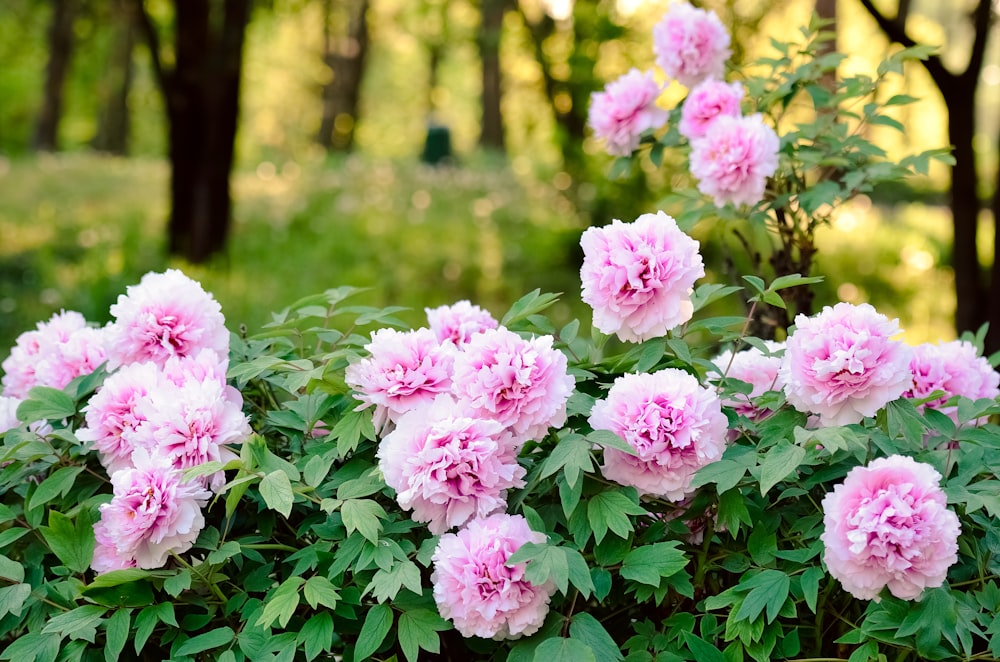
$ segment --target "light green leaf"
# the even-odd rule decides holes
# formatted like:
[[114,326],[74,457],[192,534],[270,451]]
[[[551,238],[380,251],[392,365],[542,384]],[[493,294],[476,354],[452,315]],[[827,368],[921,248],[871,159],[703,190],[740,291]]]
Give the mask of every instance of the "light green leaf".
[[302,577],[290,577],[277,587],[265,601],[263,610],[255,625],[259,627],[270,627],[276,620],[281,627],[285,627],[299,604],[300,598],[299,589],[305,581]]
[[621,538],[626,538],[633,528],[627,515],[642,515],[647,512],[635,501],[627,496],[621,491],[613,491],[609,490],[594,495],[589,501],[587,514],[589,523],[597,543],[601,542],[609,529]]
[[235,633],[229,626],[218,628],[191,638],[184,642],[176,651],[175,655],[179,656],[192,655],[223,646],[231,645],[235,639]]
[[687,564],[687,560],[682,550],[676,548],[681,544],[677,541],[670,541],[637,547],[631,550],[625,557],[620,572],[622,577],[656,587],[660,585],[661,578],[670,576],[684,569]]
[[354,653],[354,661],[359,662],[367,659],[381,647],[393,624],[393,613],[391,608],[384,604],[376,604],[368,612],[360,632]]
[[450,629],[451,625],[431,609],[419,608],[403,612],[399,617],[397,626],[399,643],[408,662],[417,662],[420,648],[434,654],[440,653],[440,641],[437,632]]
[[331,581],[325,577],[317,575],[309,578],[306,582],[303,589],[304,596],[312,608],[316,609],[320,603],[331,609],[335,608],[340,596]]
[[540,643],[536,649],[533,658],[534,662],[598,662],[595,653],[585,642],[574,639],[559,637],[552,637]]
[[313,455],[307,462],[303,470],[303,479],[306,484],[311,487],[318,487],[328,474],[333,462],[333,457],[328,457],[317,455]]
[[357,531],[373,544],[377,544],[379,535],[382,529],[382,519],[388,517],[383,507],[375,501],[367,499],[350,499],[342,502],[341,509],[343,522],[348,534]]
[[562,438],[543,463],[541,477],[544,478],[563,468],[567,483],[570,487],[574,486],[581,472],[589,472],[593,470],[593,465],[591,455],[591,443],[582,436],[575,434],[569,434]]
[[21,583],[24,579],[25,573],[23,565],[5,556],[0,555],[0,577],[12,583]]
[[106,662],[117,662],[128,638],[131,624],[131,617],[130,610],[124,609],[119,609],[105,622],[106,638],[106,642],[104,650],[104,654]]
[[106,612],[107,608],[95,605],[84,605],[58,615],[48,620],[42,631],[43,634],[52,633],[65,637],[69,637],[73,639],[83,638],[93,643],[96,626],[103,621],[103,616]]
[[43,386],[35,386],[28,392],[28,398],[18,405],[16,415],[19,421],[30,423],[41,420],[59,420],[72,417],[76,412],[76,407],[72,398],[61,390]]
[[403,586],[418,595],[422,593],[420,570],[411,560],[397,561],[388,570],[380,569],[374,575],[366,591],[371,593],[380,603],[395,598]]
[[16,616],[20,616],[25,601],[31,593],[31,585],[23,583],[0,587],[0,619],[10,613]]
[[74,520],[56,511],[49,511],[49,527],[38,527],[48,545],[64,564],[76,573],[82,573],[88,569],[93,558],[95,543],[93,531],[94,518],[91,510],[82,507]]
[[791,474],[796,471],[806,454],[805,449],[800,446],[792,444],[786,440],[782,440],[770,448],[761,463],[760,487],[762,496],[766,494],[773,486]]
[[767,623],[773,622],[778,615],[789,594],[790,580],[787,574],[779,570],[768,569],[738,584],[738,590],[750,589],[746,595],[736,615],[736,619],[754,621],[766,607]]
[[0,660],[10,660],[20,662],[43,660],[50,661],[55,660],[60,650],[60,636],[56,634],[40,633],[27,633],[16,638],[0,655]]
[[275,470],[265,476],[261,481],[259,488],[260,493],[269,509],[277,511],[285,517],[289,517],[294,499],[294,494],[287,474],[281,470]]
[[72,466],[61,468],[53,472],[35,489],[30,498],[30,505],[26,505],[26,510],[40,506],[59,496],[65,496],[71,489],[77,476],[84,470],[84,466]]
[[189,570],[185,569],[181,569],[174,575],[165,579],[164,584],[164,590],[171,596],[176,598],[182,592],[190,588],[191,584],[191,574]]
[[334,626],[332,618],[329,612],[324,611],[313,616],[305,623],[297,636],[297,642],[303,645],[307,661],[315,659],[322,652],[329,652],[334,634]]
[[705,640],[690,632],[684,631],[682,634],[686,645],[698,662],[727,662],[727,658],[714,646]]

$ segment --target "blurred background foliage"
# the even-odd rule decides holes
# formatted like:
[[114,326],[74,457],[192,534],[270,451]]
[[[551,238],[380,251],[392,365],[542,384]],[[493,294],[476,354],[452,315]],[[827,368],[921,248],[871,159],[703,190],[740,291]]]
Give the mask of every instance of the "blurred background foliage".
[[[109,305],[145,272],[179,265],[218,297],[232,329],[257,328],[275,311],[302,296],[340,285],[367,287],[365,303],[411,306],[409,322],[420,325],[424,308],[466,298],[499,314],[520,295],[534,288],[565,293],[554,318],[590,320],[579,300],[579,233],[588,225],[653,211],[669,187],[688,185],[683,174],[647,163],[623,179],[608,179],[611,160],[582,128],[589,93],[632,67],[652,66],[650,29],[668,8],[667,1],[501,0],[500,28],[487,33],[484,15],[491,0],[265,0],[255,4],[246,37],[233,192],[233,226],[225,252],[205,263],[191,266],[165,253],[169,176],[165,111],[146,47],[123,27],[124,5],[109,0],[5,0],[0,11],[0,348],[10,347],[17,335],[60,309],[77,309],[94,322],[106,322]],[[817,271],[828,278],[817,290],[817,304],[867,301],[900,320],[911,342],[953,337],[954,297],[947,170],[937,167],[927,177],[863,197],[844,209],[818,237]],[[817,8],[813,0],[721,0],[701,3],[716,10],[734,33],[735,63],[767,53],[770,35],[785,37]],[[946,105],[924,69],[915,66],[898,80],[899,92],[923,99],[900,112],[906,133],[888,132],[873,139],[897,156],[948,144]],[[995,191],[1000,97],[1000,39],[993,38],[978,82],[980,119],[974,141],[984,201]],[[72,51],[64,83],[55,144],[40,148],[37,141],[54,11],[59,2],[72,2]],[[907,27],[920,41],[941,45],[943,62],[961,62],[969,47],[968,14],[958,3],[912,0]],[[842,72],[872,71],[892,46],[858,0],[836,2],[838,47],[850,56]],[[324,122],[324,91],[330,92],[336,57],[356,55],[362,46],[365,60],[354,110],[326,117],[337,144],[317,140]],[[98,141],[113,93],[116,52],[130,43],[126,149],[109,150]],[[502,144],[484,146],[483,44],[497,46],[501,76]],[[707,218],[696,226],[711,280],[727,281],[726,261],[741,250],[731,227]],[[448,127],[453,158],[436,167],[419,161],[430,126]],[[979,238],[982,263],[992,263],[993,218],[983,209]],[[354,11],[365,17],[363,42],[348,33]],[[168,0],[146,0],[151,15],[170,14]],[[685,91],[675,84],[666,91],[665,103],[679,102]]]

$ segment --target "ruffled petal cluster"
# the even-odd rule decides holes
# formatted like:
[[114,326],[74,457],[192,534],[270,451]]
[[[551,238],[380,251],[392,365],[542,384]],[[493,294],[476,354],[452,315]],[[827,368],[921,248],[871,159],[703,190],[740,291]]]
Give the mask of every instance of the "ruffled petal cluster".
[[705,195],[712,197],[719,208],[729,203],[736,205],[754,205],[763,198],[767,180],[777,170],[780,141],[774,129],[764,123],[761,115],[755,114],[748,116],[719,116],[711,124],[704,136],[692,142],[690,157],[690,168],[692,175],[698,179],[698,189]]
[[912,383],[910,364],[912,349],[901,341],[892,339],[901,332],[897,320],[890,320],[868,304],[855,305],[841,302],[813,316],[798,315],[795,320],[795,329],[786,342],[786,348],[779,373],[788,402],[800,411],[819,415],[819,426],[832,426],[858,423],[865,417],[872,416],[887,403],[900,397]]
[[937,409],[950,416],[957,422],[957,407],[944,407],[945,401],[954,396],[962,396],[974,400],[982,398],[994,399],[1000,394],[1000,376],[985,357],[980,356],[972,343],[957,340],[952,342],[926,343],[915,346],[910,364],[913,382],[904,393],[904,398],[923,399],[938,391],[944,392],[941,396],[920,406]]
[[473,304],[467,300],[461,300],[453,304],[425,310],[429,327],[433,331],[439,342],[450,342],[457,346],[465,345],[475,333],[498,328],[498,322],[489,312]]
[[691,295],[694,282],[705,274],[698,242],[679,230],[674,219],[661,211],[656,214],[643,214],[630,224],[615,220],[608,226],[588,228],[581,237],[584,260],[581,268],[582,300],[593,308],[593,324],[604,333],[617,335],[621,340],[639,342],[664,335],[671,329],[689,320],[693,314]]
[[782,360],[780,354],[785,344],[774,341],[765,341],[766,353],[756,346],[752,346],[740,351],[725,350],[712,360],[716,370],[709,372],[711,376],[737,380],[751,385],[753,390],[748,394],[732,395],[723,400],[722,404],[733,409],[738,414],[755,421],[770,410],[760,410],[752,403],[754,399],[769,391],[782,391],[783,383],[780,378],[779,371]]
[[507,565],[508,559],[525,543],[543,543],[546,535],[531,530],[523,516],[498,513],[487,518],[474,520],[456,533],[442,535],[433,555],[433,594],[441,616],[450,620],[464,637],[474,636],[498,640],[513,639],[533,634],[541,627],[547,614],[549,602],[555,587],[552,581],[538,587],[525,579],[526,564]]
[[626,156],[639,147],[641,135],[646,131],[659,128],[665,124],[669,116],[668,111],[657,106],[657,100],[662,90],[662,85],[657,83],[652,72],[642,72],[636,69],[631,70],[607,85],[604,90],[592,94],[588,122],[597,137],[604,140],[609,155]]
[[605,477],[620,484],[634,487],[642,493],[679,502],[690,492],[690,482],[696,470],[720,458],[725,448],[727,435],[727,420],[721,409],[721,403],[714,391],[701,386],[695,377],[681,370],[671,368],[652,373],[627,374],[617,378],[605,398],[595,403],[589,421],[592,429],[612,431],[636,451],[634,455],[612,448],[604,449],[604,465],[600,468]]
[[824,560],[830,573],[856,598],[879,600],[879,594],[886,586],[896,598],[908,600],[919,599],[924,589],[940,586],[946,578],[948,568],[957,561],[959,521],[955,513],[947,508],[945,495],[939,485],[942,476],[932,467],[903,456],[876,459],[867,466],[853,468],[843,482],[824,498],[822,503],[825,530],[821,537],[825,546]]
[[689,88],[709,78],[722,79],[726,62],[731,55],[730,36],[715,12],[696,8],[686,3],[674,3],[668,12],[653,28],[653,48],[657,63],[665,73]]
[[690,141],[704,137],[717,119],[724,116],[733,117],[741,116],[741,103],[745,92],[742,84],[737,82],[729,83],[714,79],[708,79],[694,87],[688,95],[681,108],[681,117],[678,127],[679,133]]

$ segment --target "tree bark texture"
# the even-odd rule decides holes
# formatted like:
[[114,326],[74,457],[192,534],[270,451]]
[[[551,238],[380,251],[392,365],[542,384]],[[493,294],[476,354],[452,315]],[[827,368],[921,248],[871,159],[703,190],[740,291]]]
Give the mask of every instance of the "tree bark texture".
[[127,155],[129,147],[130,119],[128,108],[128,99],[134,75],[133,54],[135,43],[135,22],[133,14],[133,5],[128,0],[118,0],[114,5],[116,22],[110,59],[103,86],[99,91],[101,107],[97,131],[90,145],[96,150],[122,156]]
[[501,108],[502,92],[502,81],[500,59],[500,45],[504,16],[508,7],[508,0],[482,0],[482,20],[479,38],[479,49],[482,67],[482,107],[481,128],[479,143],[481,147],[503,152],[505,148],[505,139]]
[[76,0],[52,0],[52,18],[48,28],[47,40],[49,55],[46,67],[42,104],[39,113],[32,147],[37,151],[54,151],[58,149],[58,128],[62,113],[64,84],[71,58],[74,38],[73,26],[76,9]]
[[[353,147],[355,129],[359,115],[360,90],[363,80],[370,39],[367,17],[369,0],[339,0],[334,8],[335,0],[323,0],[324,50],[322,57],[330,72],[330,80],[322,90],[323,113],[317,139],[322,146],[331,151],[350,151]],[[346,31],[335,35],[332,28],[334,24],[346,25]]]

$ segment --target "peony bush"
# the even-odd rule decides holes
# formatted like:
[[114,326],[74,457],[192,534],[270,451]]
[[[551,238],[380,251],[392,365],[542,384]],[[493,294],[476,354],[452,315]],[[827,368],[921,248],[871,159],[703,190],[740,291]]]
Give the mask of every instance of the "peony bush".
[[[1000,427],[1000,375],[981,353],[981,335],[911,347],[900,339],[900,325],[866,304],[839,303],[811,311],[813,234],[842,202],[878,183],[925,169],[937,151],[890,162],[860,128],[898,124],[884,109],[911,99],[880,99],[881,81],[922,49],[895,54],[872,79],[823,80],[841,58],[819,50],[826,37],[816,24],[743,72],[729,65],[730,39],[713,13],[676,3],[653,32],[658,72],[631,72],[594,97],[591,126],[621,166],[676,150],[693,180],[663,200],[673,208],[582,232],[581,298],[594,309],[588,333],[579,320],[557,327],[544,313],[558,296],[531,291],[498,317],[467,300],[425,311],[427,325],[413,330],[397,318],[398,310],[350,305],[353,288],[341,286],[293,303],[259,330],[230,333],[215,297],[179,270],[148,274],[119,296],[103,329],[66,310],[24,332],[2,365],[0,412],[0,660],[417,660],[421,658],[602,661],[933,660],[1000,658]],[[766,227],[778,248],[734,285],[707,281],[699,243],[687,233],[693,220]],[[691,90],[679,108],[659,107],[664,77]],[[720,316],[711,312],[726,303],[746,314]]]

